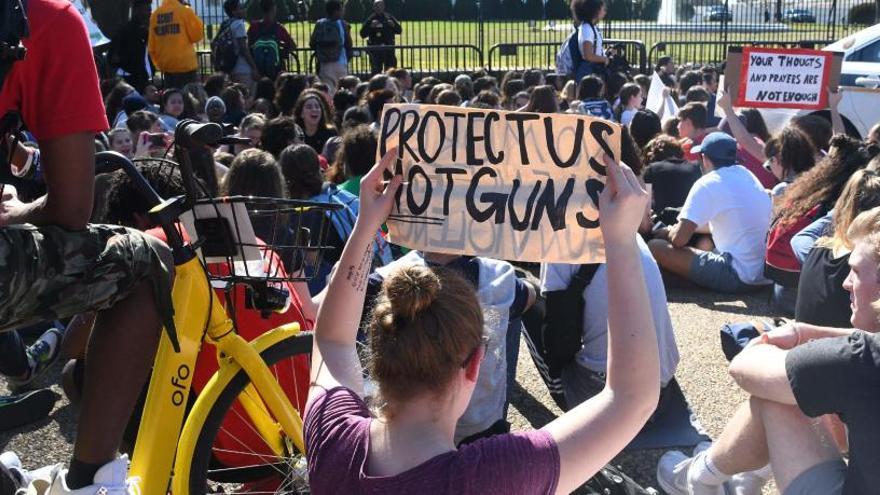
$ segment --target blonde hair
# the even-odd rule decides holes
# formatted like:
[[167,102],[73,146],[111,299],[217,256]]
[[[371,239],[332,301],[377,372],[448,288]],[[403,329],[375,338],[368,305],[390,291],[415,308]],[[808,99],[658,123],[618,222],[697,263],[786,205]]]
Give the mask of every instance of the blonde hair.
[[876,207],[880,206],[880,176],[876,172],[865,170],[858,170],[848,180],[834,206],[834,214],[833,227],[831,235],[818,240],[816,245],[836,251],[843,249],[852,250],[853,246],[848,231],[856,217],[861,213]]
[[[847,234],[853,243],[863,241],[870,245],[871,252],[876,265],[880,259],[880,207],[875,207],[858,215],[849,227]],[[880,301],[873,301],[871,305],[877,316],[880,321]],[[878,267],[877,276],[880,277],[880,267]]]

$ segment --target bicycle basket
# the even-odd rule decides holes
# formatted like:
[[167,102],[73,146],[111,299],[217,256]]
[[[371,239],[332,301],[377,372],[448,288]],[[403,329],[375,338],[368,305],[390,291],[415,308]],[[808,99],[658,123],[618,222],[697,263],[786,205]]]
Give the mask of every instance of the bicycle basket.
[[279,283],[310,280],[321,264],[326,250],[334,248],[326,244],[328,229],[333,228],[330,216],[343,205],[286,199],[234,196],[198,200],[190,213],[182,217],[187,232],[195,234],[192,240],[208,267],[208,278],[214,282],[237,284]]

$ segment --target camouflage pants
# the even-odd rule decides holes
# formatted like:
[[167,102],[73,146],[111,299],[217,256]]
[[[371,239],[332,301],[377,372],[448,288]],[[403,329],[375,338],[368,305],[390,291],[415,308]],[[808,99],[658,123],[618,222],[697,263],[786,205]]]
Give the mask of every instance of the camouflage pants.
[[[53,226],[37,227],[30,225],[18,225],[0,229],[0,332],[36,323],[69,317],[88,311],[107,309],[127,297],[138,284],[146,280],[152,283],[156,302],[162,310],[170,309],[170,268],[166,264],[168,248],[158,240],[137,231],[118,226],[102,225],[88,225],[83,231],[69,231]],[[162,311],[163,320],[169,313]]]

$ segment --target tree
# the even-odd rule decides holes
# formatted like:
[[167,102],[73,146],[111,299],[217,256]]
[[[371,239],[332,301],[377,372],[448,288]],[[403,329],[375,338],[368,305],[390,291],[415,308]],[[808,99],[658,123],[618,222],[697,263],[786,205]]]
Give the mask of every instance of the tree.
[[570,3],[566,0],[548,0],[547,7],[547,16],[551,19],[571,19]]
[[[405,5],[403,0],[385,0],[386,8],[387,12],[392,15],[396,18],[400,20],[410,19],[408,14],[411,9],[407,9]],[[411,0],[410,3],[416,3]]]
[[453,9],[453,15],[455,20],[463,21],[466,20],[475,20],[478,16],[476,0],[456,0]]
[[311,21],[316,21],[326,16],[325,5],[326,7],[326,0],[311,0],[309,4],[308,11],[308,19]]
[[[545,5],[543,0],[526,0],[525,6],[524,10],[526,19],[545,19]],[[549,5],[548,8],[549,11]]]
[[480,5],[482,12],[482,18],[487,20],[500,19],[503,15],[503,8],[500,0],[481,0]]
[[348,21],[354,23],[361,23],[365,19],[367,10],[361,0],[347,0],[344,5],[343,17]]

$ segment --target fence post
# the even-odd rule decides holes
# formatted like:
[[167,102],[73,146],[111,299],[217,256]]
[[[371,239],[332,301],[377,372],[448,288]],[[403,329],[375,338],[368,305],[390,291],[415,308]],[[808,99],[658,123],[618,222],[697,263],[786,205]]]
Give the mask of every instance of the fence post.
[[480,0],[476,0],[476,5],[478,13],[478,39],[479,41],[478,45],[482,51],[484,48],[484,29],[483,2]]

